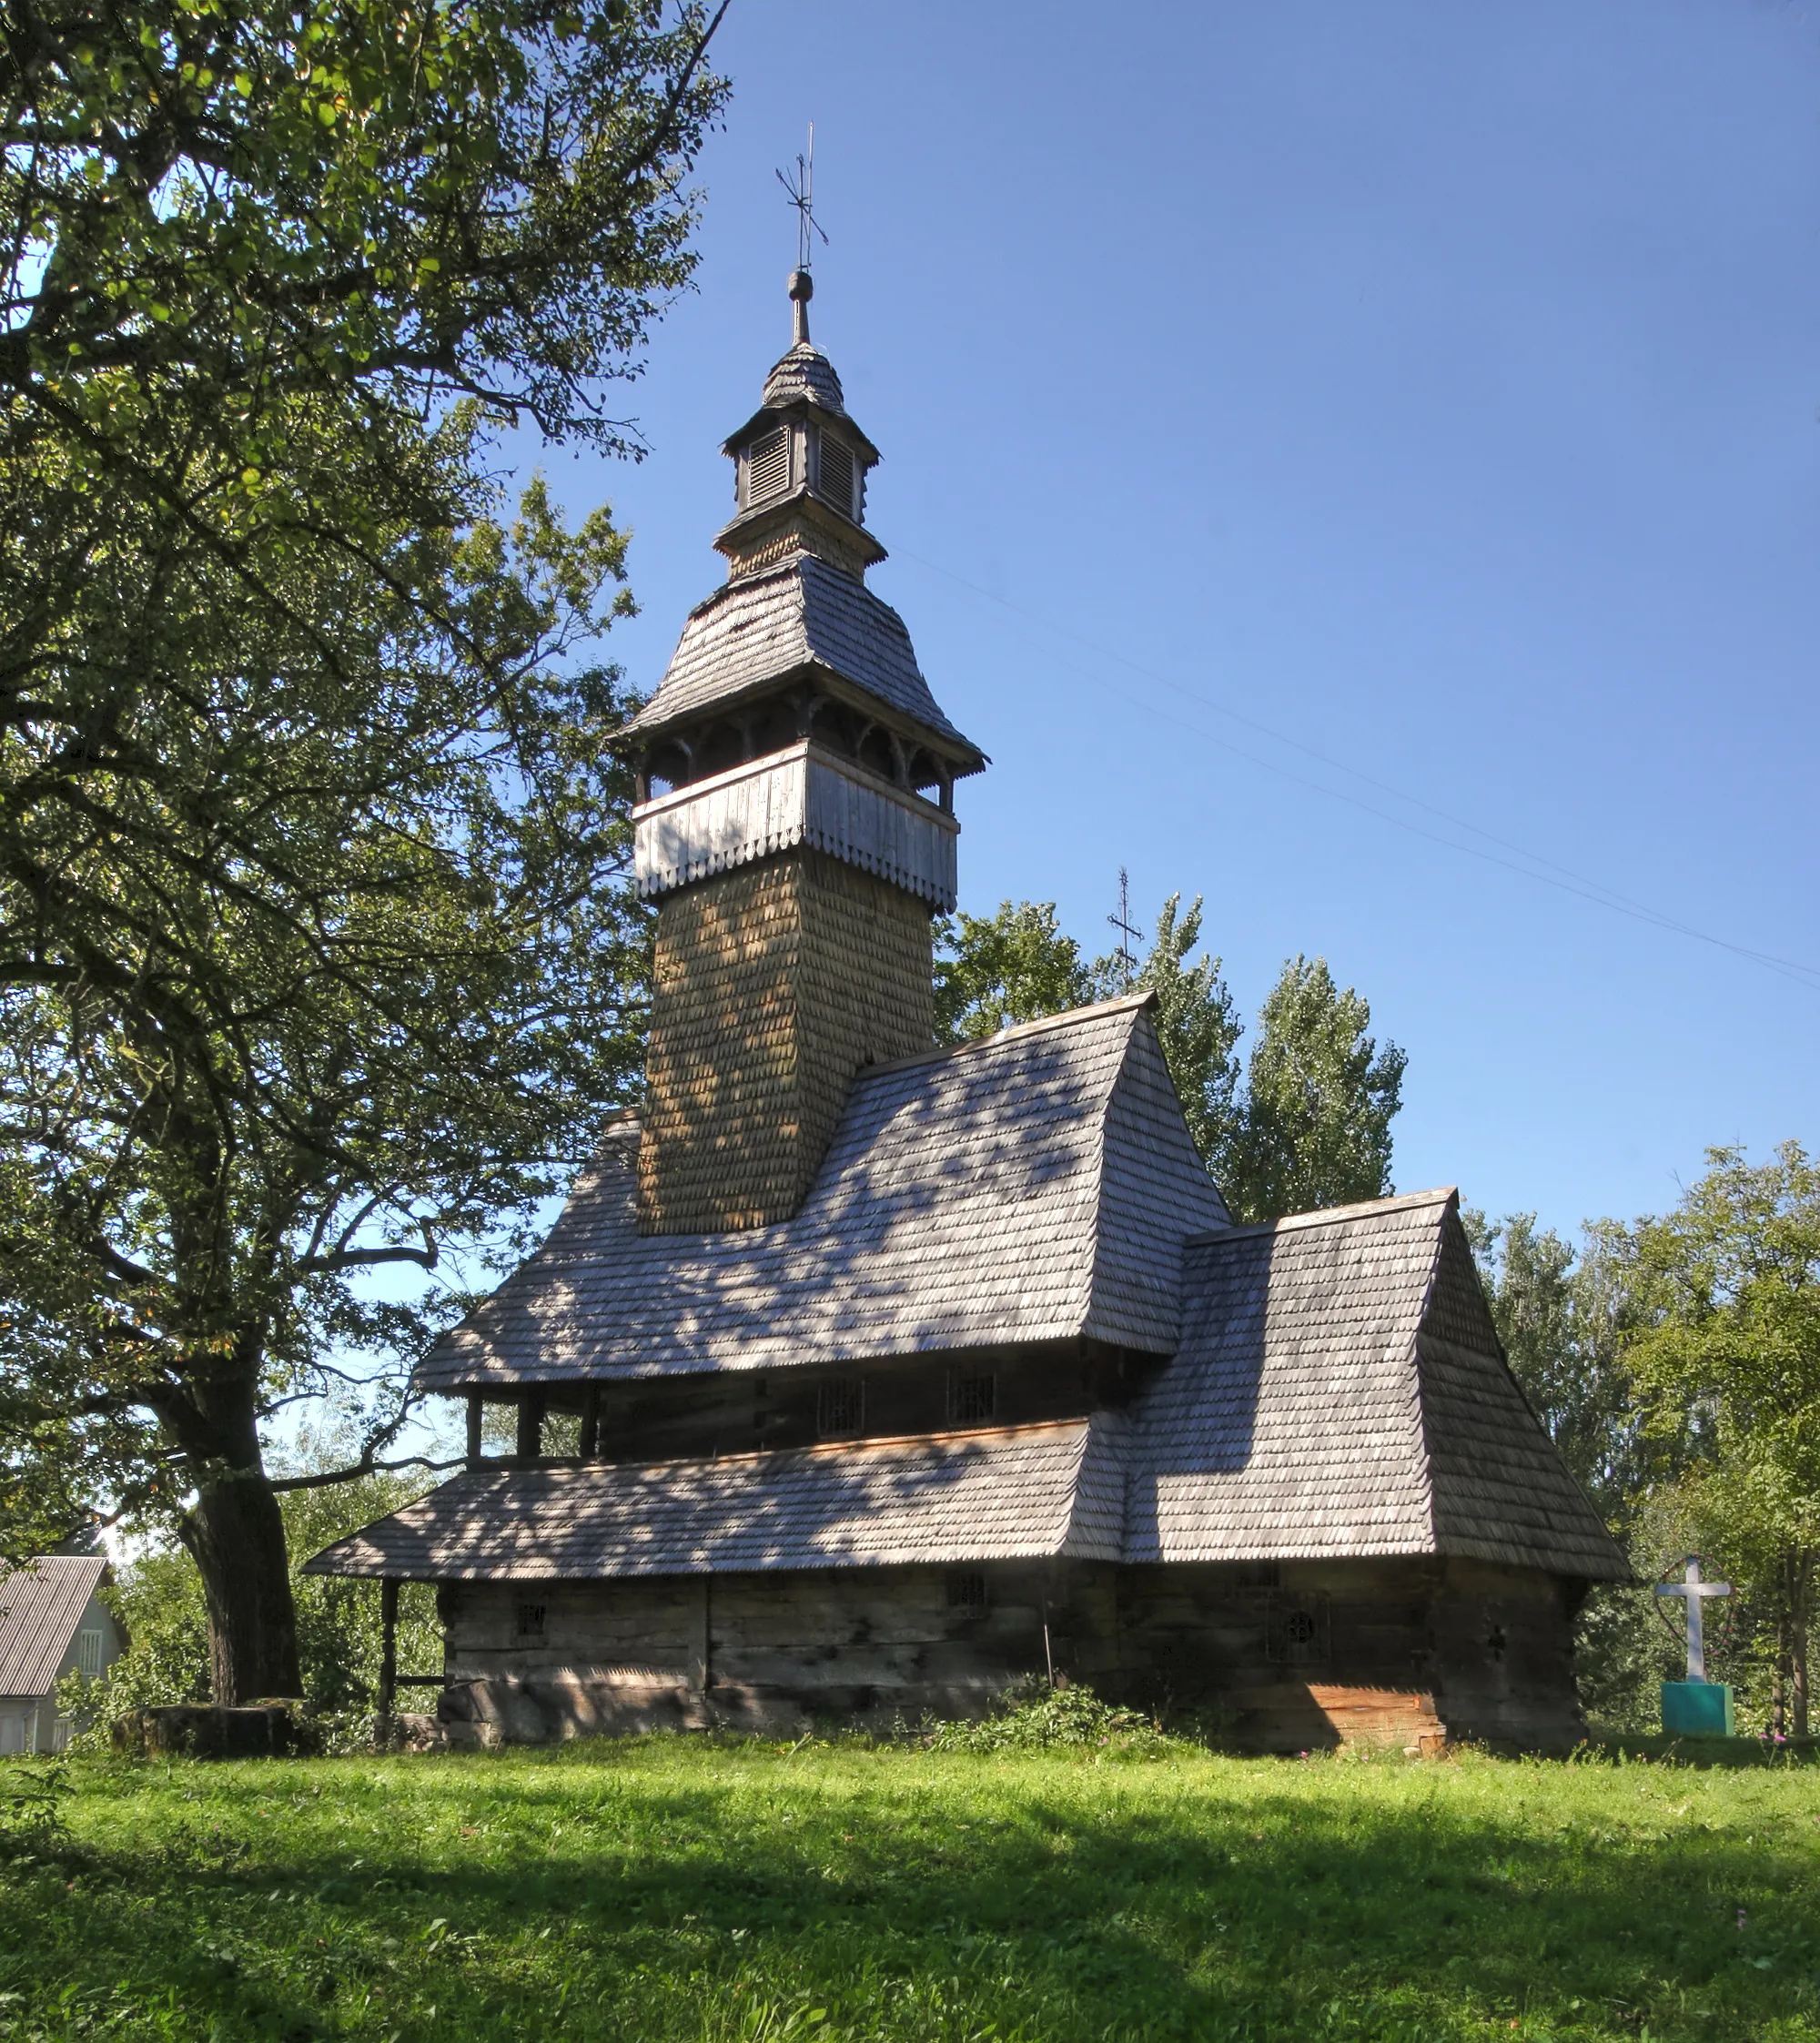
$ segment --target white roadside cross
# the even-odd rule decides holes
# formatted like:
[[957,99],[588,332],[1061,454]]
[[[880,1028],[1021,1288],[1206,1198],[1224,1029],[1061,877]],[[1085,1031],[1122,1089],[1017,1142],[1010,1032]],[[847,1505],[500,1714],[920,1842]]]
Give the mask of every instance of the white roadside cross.
[[1688,1556],[1685,1563],[1685,1583],[1657,1584],[1654,1593],[1659,1597],[1684,1598],[1686,1611],[1688,1681],[1704,1682],[1703,1603],[1705,1598],[1731,1593],[1730,1583],[1703,1582],[1698,1556]]

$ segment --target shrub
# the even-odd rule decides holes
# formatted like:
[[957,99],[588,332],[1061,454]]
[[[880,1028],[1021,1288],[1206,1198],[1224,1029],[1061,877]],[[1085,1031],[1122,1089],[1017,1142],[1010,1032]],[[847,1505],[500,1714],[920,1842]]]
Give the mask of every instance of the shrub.
[[1112,1752],[1137,1756],[1158,1756],[1181,1743],[1167,1736],[1138,1712],[1107,1703],[1085,1684],[1053,1686],[1037,1676],[1006,1689],[993,1714],[983,1720],[952,1722],[938,1725],[925,1736],[929,1749],[943,1752],[996,1753],[1072,1748],[1098,1755]]

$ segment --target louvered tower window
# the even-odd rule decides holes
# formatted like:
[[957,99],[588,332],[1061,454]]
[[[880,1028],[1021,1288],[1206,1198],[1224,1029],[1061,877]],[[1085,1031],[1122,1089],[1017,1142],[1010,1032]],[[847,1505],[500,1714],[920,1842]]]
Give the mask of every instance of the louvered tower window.
[[747,455],[747,505],[754,505],[784,493],[790,486],[790,450],[788,428],[781,428],[753,442]]
[[818,485],[821,495],[849,517],[856,516],[854,502],[854,463],[851,449],[824,432],[820,437],[818,465]]

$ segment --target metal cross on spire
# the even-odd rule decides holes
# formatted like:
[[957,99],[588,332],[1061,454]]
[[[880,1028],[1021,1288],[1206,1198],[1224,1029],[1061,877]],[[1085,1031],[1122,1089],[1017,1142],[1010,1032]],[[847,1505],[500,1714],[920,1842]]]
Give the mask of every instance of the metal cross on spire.
[[780,168],[775,173],[798,215],[799,228],[798,269],[806,272],[812,266],[814,238],[818,236],[825,247],[828,238],[813,213],[814,126],[811,121],[808,125],[807,153],[796,156],[794,178]]

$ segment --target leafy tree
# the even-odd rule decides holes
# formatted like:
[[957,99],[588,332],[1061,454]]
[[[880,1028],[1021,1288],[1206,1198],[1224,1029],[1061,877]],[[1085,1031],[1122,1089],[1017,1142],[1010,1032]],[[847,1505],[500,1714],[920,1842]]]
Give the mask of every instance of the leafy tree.
[[[420,612],[355,571],[291,583],[300,611],[339,622],[333,666],[262,613],[213,602],[204,575],[179,600],[197,624],[182,705],[173,690],[141,703],[136,738],[157,774],[113,786],[104,823],[56,805],[39,816],[38,857],[58,882],[46,907],[2,886],[30,964],[0,994],[0,1280],[5,1301],[0,1395],[11,1544],[44,1544],[46,1508],[97,1496],[174,1518],[208,1593],[217,1697],[296,1693],[298,1679],[283,1530],[258,1439],[272,1414],[370,1366],[407,1366],[445,1308],[362,1292],[359,1279],[379,1266],[434,1269],[450,1248],[502,1250],[637,1077],[646,934],[626,884],[630,788],[604,749],[622,703],[611,673],[573,670],[569,649],[608,620],[624,543],[602,513],[569,535],[534,487],[512,528],[400,536],[418,577],[434,550],[462,642],[424,628]],[[378,1415],[359,1466],[383,1451],[405,1410],[394,1395]]]
[[[593,385],[631,370],[648,319],[689,276],[691,207],[679,185],[724,88],[702,69],[708,35],[701,7],[637,0],[571,7],[538,0],[460,0],[439,9],[388,9],[367,0],[18,0],[0,28],[0,197],[7,224],[0,362],[8,458],[46,443],[75,451],[96,484],[162,503],[196,536],[236,544],[238,492],[308,481],[284,436],[296,401],[352,404],[352,428],[423,416],[451,396],[470,396],[496,413],[528,413],[545,434],[623,447],[627,430],[603,412]],[[213,491],[172,491],[172,451],[218,474]],[[358,430],[340,452],[363,460]]]
[[[318,1712],[350,1714],[369,1713],[376,1704],[382,1644],[378,1591],[371,1583],[303,1575],[299,1565],[309,1554],[422,1494],[422,1479],[380,1472],[327,1487],[288,1492],[280,1503],[292,1563],[291,1586],[298,1611],[300,1695]],[[105,1593],[127,1633],[128,1650],[99,1680],[71,1677],[59,1699],[64,1713],[90,1726],[97,1738],[126,1709],[211,1699],[211,1670],[207,1596],[196,1563],[179,1542],[156,1539],[117,1570],[116,1584]],[[436,1671],[442,1645],[431,1585],[403,1584],[400,1593],[397,1646],[399,1669],[409,1674]],[[308,1453],[296,1463],[296,1473],[334,1465],[326,1458]]]
[[[689,274],[687,166],[723,88],[703,73],[703,16],[650,0],[579,10],[477,3],[408,17],[356,1],[285,11],[234,0],[157,0],[126,11],[25,5],[0,30],[0,186],[8,211],[7,319],[0,324],[0,1546],[40,1548],[96,1496],[172,1519],[202,1573],[218,1698],[295,1692],[300,1676],[281,1518],[258,1439],[270,1414],[377,1358],[408,1363],[435,1310],[360,1291],[359,1274],[387,1263],[435,1268],[451,1247],[500,1250],[585,1145],[601,1109],[635,1081],[645,925],[622,884],[628,787],[602,749],[622,711],[615,677],[572,658],[614,609],[624,545],[603,513],[569,534],[535,488],[508,528],[489,476],[488,431],[522,413],[549,434],[626,445],[599,391],[633,369],[646,321]],[[401,1415],[380,1408],[355,1466],[384,1453]]]
[[939,1031],[949,1041],[990,1035],[1001,1027],[1138,988],[1154,992],[1158,1035],[1196,1145],[1237,1219],[1266,1219],[1296,1210],[1379,1196],[1390,1188],[1390,1121],[1399,1108],[1405,1056],[1393,1043],[1380,1047],[1369,1035],[1370,1005],[1353,990],[1338,991],[1324,961],[1289,960],[1264,1010],[1244,1083],[1236,1049],[1243,1032],[1218,956],[1193,957],[1202,939],[1204,905],[1198,895],[1184,911],[1178,893],[1163,905],[1150,946],[1134,975],[1118,954],[1103,955],[1084,969],[1078,945],[1059,928],[1054,904],[1003,903],[994,918],[962,915],[945,924],[936,975]]
[[1390,1190],[1391,1121],[1399,1107],[1407,1055],[1391,1042],[1380,1047],[1369,1034],[1370,1006],[1355,989],[1338,990],[1324,959],[1289,959],[1262,1009],[1247,1070],[1244,1124],[1221,1187],[1235,1215],[1251,1220],[1379,1197]]
[[1476,1254],[1493,1320],[1513,1373],[1572,1472],[1613,1529],[1622,1533],[1633,1516],[1649,1478],[1649,1461],[1629,1377],[1619,1356],[1635,1315],[1631,1288],[1624,1279],[1621,1238],[1607,1223],[1589,1228],[1583,1252],[1552,1229],[1539,1229],[1534,1213],[1515,1213],[1496,1223],[1470,1209],[1462,1215]]
[[[1223,1188],[1226,1165],[1239,1133],[1240,1115],[1237,1101],[1239,1069],[1234,1047],[1242,1033],[1218,956],[1189,962],[1201,939],[1204,904],[1198,895],[1184,913],[1179,894],[1170,895],[1159,913],[1152,942],[1130,990],[1148,990],[1157,996],[1154,1017],[1167,1062],[1198,1149]],[[1115,953],[1097,959],[1092,979],[1103,998],[1127,990],[1124,961]]]
[[1648,1431],[1684,1465],[1684,1490],[1725,1563],[1751,1575],[1759,1597],[1774,1600],[1795,1733],[1807,1735],[1810,1704],[1808,1646],[1820,1542],[1820,1168],[1791,1140],[1768,1163],[1751,1165],[1738,1148],[1711,1149],[1708,1168],[1670,1215],[1641,1221],[1632,1232],[1636,1279],[1650,1311],[1623,1352],[1643,1401]]
[[1055,903],[1013,903],[1006,900],[993,917],[979,917],[962,913],[938,924],[935,980],[937,1039],[951,1042],[984,1039],[1008,1027],[1063,1012],[1094,998],[1092,978],[1075,941],[1058,929]]

